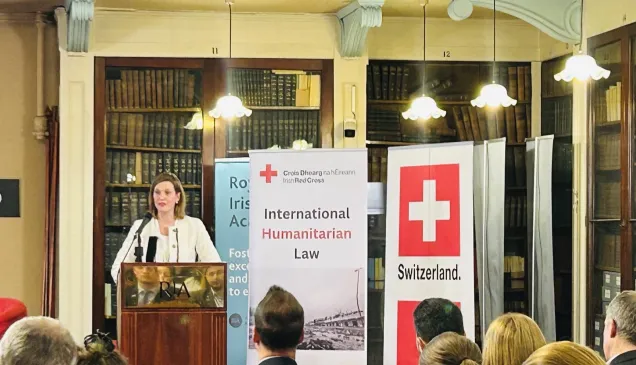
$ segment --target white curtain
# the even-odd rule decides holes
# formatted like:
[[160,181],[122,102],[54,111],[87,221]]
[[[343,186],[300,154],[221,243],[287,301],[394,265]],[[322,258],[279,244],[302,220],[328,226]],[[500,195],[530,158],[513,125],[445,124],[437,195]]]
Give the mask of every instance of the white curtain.
[[553,258],[552,209],[552,177],[553,135],[549,135],[526,140],[526,167],[527,171],[528,243],[528,259],[529,289],[530,298],[529,303],[529,314],[538,324],[548,342],[556,341]]
[[474,212],[479,294],[479,317],[480,331],[483,339],[489,324],[504,311],[504,215],[505,191],[505,165],[506,139],[503,138],[476,143],[474,150],[474,173],[473,177],[474,201]]

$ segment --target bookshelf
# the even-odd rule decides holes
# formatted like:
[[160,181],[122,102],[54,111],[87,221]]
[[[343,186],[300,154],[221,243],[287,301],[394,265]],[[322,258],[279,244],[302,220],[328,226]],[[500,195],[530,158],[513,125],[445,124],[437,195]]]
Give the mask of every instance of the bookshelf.
[[553,156],[552,186],[553,242],[554,274],[555,298],[556,340],[572,340],[572,202],[572,172],[573,156],[572,133],[572,83],[560,82],[555,81],[553,75],[563,69],[568,56],[564,56],[542,62],[542,78],[541,131],[542,135],[554,135]]
[[264,149],[276,146],[282,149],[291,148],[294,140],[304,140],[313,148],[333,148],[333,60],[271,60],[231,59],[228,63],[223,75],[228,92],[240,97],[246,107],[252,110],[252,116],[231,121],[220,121],[215,124],[215,135],[216,157],[246,157],[249,149]]
[[186,214],[205,220],[202,213],[203,157],[203,130],[184,128],[195,117],[202,117],[203,92],[202,87],[203,64],[202,60],[158,59],[97,58],[95,65],[95,155],[94,198],[95,202],[94,239],[94,261],[93,326],[116,335],[116,290],[110,272],[113,262],[133,222],[143,216],[148,209],[149,189],[156,174],[166,171],[176,174],[183,183],[186,194]]
[[634,290],[634,272],[633,243],[635,238],[636,219],[635,188],[636,158],[633,154],[635,147],[633,118],[634,108],[633,74],[636,61],[633,51],[636,40],[636,24],[632,24],[589,38],[588,49],[599,65],[611,71],[609,78],[592,82],[589,90],[588,129],[589,142],[588,157],[588,269],[587,273],[588,293],[588,344],[602,355],[603,324],[607,304],[620,290]]
[[[93,330],[100,329],[116,337],[116,291],[110,275],[110,268],[121,245],[133,222],[143,216],[147,210],[149,189],[156,174],[163,171],[174,172],[181,180],[187,195],[187,214],[201,219],[214,237],[214,158],[247,157],[247,149],[263,149],[276,145],[288,149],[295,139],[305,139],[315,148],[333,148],[333,60],[131,58],[95,58],[94,165],[93,290]],[[238,95],[253,112],[252,117],[232,121],[216,120],[208,115],[219,97],[228,92]],[[203,129],[183,128],[195,118],[203,119]]]
[[[531,135],[531,99],[532,89],[530,63],[497,63],[495,70],[497,81],[508,88],[510,96],[518,100],[517,106],[493,111],[472,107],[469,101],[476,96],[483,85],[492,81],[492,64],[483,62],[426,62],[425,66],[421,61],[369,61],[367,69],[367,136],[369,181],[386,183],[387,173],[387,147],[402,145],[459,141],[477,141],[507,137],[505,217],[505,282],[505,311],[525,312],[528,298],[526,289],[525,260],[527,235],[526,222],[525,139]],[[384,284],[383,273],[385,250],[385,240],[379,238],[384,229],[384,215],[369,216],[369,267],[375,267],[373,276],[369,278],[369,342],[375,345],[369,348],[368,364],[382,364],[382,316]],[[426,83],[427,95],[434,97],[439,107],[447,111],[446,118],[432,119],[425,122],[404,120],[400,113],[408,108],[410,100],[422,94],[422,67],[426,67]]]

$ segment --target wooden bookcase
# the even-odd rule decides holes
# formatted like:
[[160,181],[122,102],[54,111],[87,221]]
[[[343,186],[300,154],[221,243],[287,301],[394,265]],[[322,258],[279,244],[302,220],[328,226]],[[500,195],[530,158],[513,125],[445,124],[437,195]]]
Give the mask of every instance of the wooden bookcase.
[[[399,113],[407,109],[412,99],[421,95],[423,62],[387,61],[369,61],[367,69],[367,135],[369,182],[387,182],[387,148],[391,146],[452,141],[480,141],[507,136],[505,218],[505,292],[505,311],[525,312],[527,307],[527,279],[524,274],[527,236],[526,220],[525,153],[525,139],[531,135],[531,103],[532,95],[530,63],[496,63],[495,74],[496,80],[508,88],[510,96],[518,100],[517,107],[500,108],[493,111],[472,107],[469,101],[477,96],[482,86],[492,81],[492,63],[478,62],[426,62],[426,82],[427,95],[435,97],[439,107],[447,111],[446,118],[432,119],[425,122],[404,120]],[[369,278],[369,364],[381,364],[383,342],[382,331],[383,321],[385,240],[384,235],[384,216],[369,216],[369,267],[374,269]],[[476,303],[478,297],[476,285]]]
[[590,82],[589,94],[588,149],[588,269],[587,273],[588,293],[588,344],[602,354],[603,323],[607,304],[620,290],[634,290],[634,245],[636,222],[636,182],[634,178],[636,171],[634,111],[634,68],[636,64],[636,23],[588,39],[588,51],[600,66],[611,71],[609,78]]
[[572,202],[572,174],[573,156],[572,133],[572,83],[558,82],[554,79],[554,75],[562,70],[569,56],[564,56],[542,62],[542,74],[541,135],[554,135],[552,175],[552,195],[554,271],[555,301],[556,335],[557,340],[572,340]]
[[[93,330],[99,329],[116,335],[116,292],[110,272],[113,261],[132,223],[143,216],[147,210],[149,187],[157,172],[172,171],[182,180],[187,196],[189,215],[201,218],[214,238],[214,162],[216,158],[247,156],[247,150],[268,148],[275,144],[287,149],[294,139],[306,139],[316,148],[333,146],[333,60],[325,60],[129,58],[96,58],[95,65],[93,279]],[[218,98],[228,92],[238,95],[253,111],[251,118],[229,121],[211,118],[208,114]],[[203,119],[203,129],[184,129],[193,118]]]

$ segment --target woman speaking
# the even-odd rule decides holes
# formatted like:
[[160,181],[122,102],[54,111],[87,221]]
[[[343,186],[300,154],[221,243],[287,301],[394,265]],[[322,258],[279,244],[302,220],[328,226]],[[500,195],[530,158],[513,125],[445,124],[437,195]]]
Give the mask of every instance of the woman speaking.
[[[156,252],[153,262],[188,263],[197,261],[204,262],[221,262],[220,257],[209,236],[203,223],[200,219],[185,215],[186,195],[180,181],[177,176],[171,173],[162,173],[157,176],[152,184],[149,195],[149,206],[152,216],[140,233],[141,247],[146,255],[150,237],[156,237]],[[117,283],[121,264],[123,262],[135,262],[135,249],[137,243],[136,233],[144,220],[140,219],[134,222],[114,261],[111,272],[114,282]],[[142,261],[146,261],[145,257]]]

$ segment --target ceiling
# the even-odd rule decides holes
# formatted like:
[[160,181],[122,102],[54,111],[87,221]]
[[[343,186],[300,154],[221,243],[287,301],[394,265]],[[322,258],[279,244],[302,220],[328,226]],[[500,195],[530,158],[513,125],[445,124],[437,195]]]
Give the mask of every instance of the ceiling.
[[[233,8],[234,12],[317,13],[335,13],[348,4],[352,0],[235,0]],[[168,11],[227,11],[225,0],[95,0],[97,7],[128,9]],[[65,0],[0,0],[0,12],[24,12],[47,11],[58,5],[62,5]],[[383,16],[422,16],[420,0],[386,0],[383,9]],[[427,17],[449,18],[446,10],[451,0],[430,0],[427,9]],[[492,18],[492,10],[475,7],[471,18]],[[508,15],[498,13],[498,17],[505,18],[513,18]]]
[[65,2],[62,0],[0,0],[0,13],[30,13],[40,11],[44,11],[44,12],[53,10],[57,6]]

